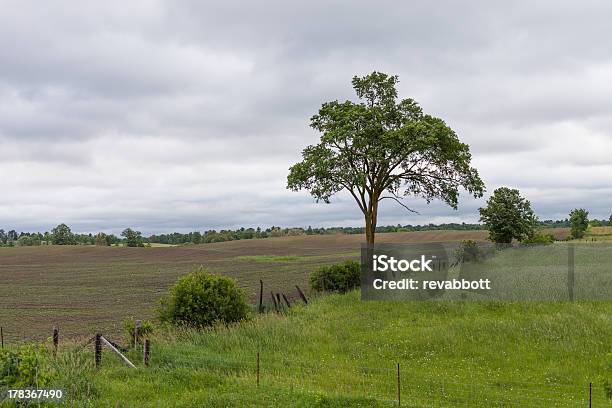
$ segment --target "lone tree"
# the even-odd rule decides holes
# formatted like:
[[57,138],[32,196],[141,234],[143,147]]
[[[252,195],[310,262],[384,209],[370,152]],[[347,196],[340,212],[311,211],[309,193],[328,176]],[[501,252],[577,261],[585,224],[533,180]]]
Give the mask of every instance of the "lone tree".
[[589,225],[588,214],[590,214],[586,210],[581,208],[572,210],[569,215],[570,216],[571,238],[578,239],[584,237],[586,231]]
[[143,247],[144,245],[142,241],[142,236],[140,231],[136,231],[131,229],[132,228],[126,228],[121,234],[126,240],[126,246],[131,247]]
[[352,84],[360,102],[325,102],[317,114],[312,117],[310,126],[321,133],[320,142],[305,148],[302,153],[303,160],[290,168],[287,187],[294,191],[305,189],[318,201],[329,203],[332,196],[343,190],[349,191],[364,215],[367,243],[374,243],[379,204],[382,199],[392,199],[413,213],[401,200],[405,196],[423,197],[428,203],[437,198],[456,209],[458,204],[459,188],[462,187],[475,197],[481,197],[485,188],[476,169],[471,166],[471,155],[467,144],[461,143],[454,131],[441,119],[425,114],[413,99],[398,100],[397,89],[398,77],[376,72],[363,77],[353,77]]
[[52,240],[53,244],[58,245],[71,245],[75,244],[75,237],[70,228],[66,224],[62,223],[52,229]]
[[532,209],[529,201],[520,196],[519,190],[502,187],[495,190],[487,202],[487,206],[479,209],[480,215],[480,220],[488,227],[490,240],[496,243],[511,243],[513,239],[520,241],[533,237],[539,222],[537,217]]

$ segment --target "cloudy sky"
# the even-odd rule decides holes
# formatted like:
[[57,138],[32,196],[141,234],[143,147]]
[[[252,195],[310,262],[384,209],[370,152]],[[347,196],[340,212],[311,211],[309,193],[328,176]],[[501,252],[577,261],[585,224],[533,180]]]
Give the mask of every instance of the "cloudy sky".
[[[80,232],[118,231],[129,225],[146,233],[242,226],[362,225],[360,212],[348,196],[340,196],[330,205],[316,204],[307,192],[293,193],[285,189],[288,166],[299,160],[302,147],[317,142],[318,135],[308,127],[309,118],[325,100],[354,98],[349,79],[375,70],[400,75],[400,96],[415,98],[427,112],[443,118],[470,147],[478,170],[490,191],[501,185],[519,188],[542,218],[564,218],[572,207],[586,207],[594,217],[608,217],[612,211],[612,53],[610,49],[612,4],[604,1],[562,2],[442,2],[328,1],[286,2],[125,1],[81,2],[0,1],[0,228],[42,231],[64,221]],[[410,214],[390,201],[381,208],[379,224],[475,221],[482,201],[464,197],[457,212],[438,203],[409,202],[421,215]]]

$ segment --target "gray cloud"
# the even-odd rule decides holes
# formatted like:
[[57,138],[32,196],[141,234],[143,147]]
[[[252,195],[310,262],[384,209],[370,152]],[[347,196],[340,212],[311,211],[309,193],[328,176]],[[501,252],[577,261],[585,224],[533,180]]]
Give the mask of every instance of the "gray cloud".
[[[301,2],[175,2],[161,1],[110,1],[84,7],[66,0],[51,3],[3,1],[0,16],[0,157],[0,226],[25,230],[44,229],[65,221],[80,231],[117,231],[129,225],[151,232],[257,225],[360,225],[361,216],[349,196],[341,195],[330,205],[315,204],[308,194],[285,191],[287,168],[300,158],[300,149],[318,140],[307,120],[326,100],[354,98],[349,79],[376,69],[400,75],[400,96],[416,98],[427,112],[444,118],[472,148],[474,161],[490,191],[503,184],[518,188],[529,198],[542,218],[562,218],[575,206],[587,207],[594,216],[607,217],[612,210],[609,154],[612,150],[612,58],[607,44],[612,32],[608,19],[612,6],[605,2],[445,2]],[[381,224],[475,221],[482,201],[464,197],[457,212],[437,203],[409,200],[421,215],[409,214],[391,202],[382,205]]]

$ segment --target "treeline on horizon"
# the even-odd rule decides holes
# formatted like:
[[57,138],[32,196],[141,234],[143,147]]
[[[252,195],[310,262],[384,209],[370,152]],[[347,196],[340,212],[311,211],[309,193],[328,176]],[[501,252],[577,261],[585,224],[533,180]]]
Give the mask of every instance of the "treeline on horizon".
[[[126,228],[120,236],[105,233],[89,234],[72,233],[71,229],[65,224],[61,224],[49,232],[18,232],[14,230],[6,231],[0,228],[0,246],[33,246],[54,244],[59,245],[97,245],[101,246],[124,245],[137,247],[152,244],[168,244],[172,245],[201,244],[250,239],[260,239],[272,237],[307,235],[347,234],[365,234],[365,227],[306,227],[283,228],[275,226],[264,229],[260,227],[250,228],[211,230],[200,232],[156,234],[144,236],[138,231]],[[405,232],[440,230],[486,230],[484,224],[468,223],[447,223],[435,224],[431,223],[423,225],[398,225],[381,226],[376,228],[376,233]],[[569,227],[570,223],[568,219],[562,220],[547,220],[539,222],[541,226],[547,228],[554,228]],[[605,226],[612,225],[611,220],[591,220],[590,225],[595,226]]]

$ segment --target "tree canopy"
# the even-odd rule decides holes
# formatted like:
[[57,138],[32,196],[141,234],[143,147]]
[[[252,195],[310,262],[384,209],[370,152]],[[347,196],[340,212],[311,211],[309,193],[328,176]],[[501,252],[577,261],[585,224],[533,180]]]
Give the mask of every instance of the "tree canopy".
[[121,234],[126,240],[126,246],[131,247],[142,247],[144,246],[141,232],[140,231],[136,231],[130,228],[126,228]]
[[321,134],[319,143],[305,148],[302,153],[303,160],[290,168],[287,187],[294,191],[306,188],[317,201],[329,203],[332,196],[345,189],[352,195],[364,215],[367,243],[373,243],[376,229],[379,202],[384,199],[392,199],[411,211],[401,200],[407,196],[420,197],[429,202],[438,198],[456,210],[458,203],[459,189],[463,188],[477,198],[483,195],[484,185],[475,168],[471,167],[471,156],[468,145],[461,142],[454,131],[441,119],[424,113],[420,106],[412,99],[398,100],[397,85],[399,77],[378,72],[361,77],[355,76],[351,82],[359,101],[331,102],[324,103],[317,114],[312,117],[310,126]]
[[569,215],[570,217],[570,231],[572,238],[578,239],[584,237],[586,231],[589,225],[588,215],[589,213],[584,209],[581,208],[572,210]]
[[519,190],[502,187],[495,190],[487,202],[487,206],[479,209],[480,215],[480,221],[485,223],[489,231],[490,240],[496,243],[511,243],[513,239],[522,241],[533,237],[539,222],[533,210],[529,201],[520,196]]
[[58,245],[71,245],[75,243],[75,239],[74,235],[71,230],[66,224],[62,223],[52,229],[52,240],[53,244]]

